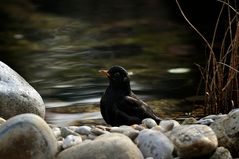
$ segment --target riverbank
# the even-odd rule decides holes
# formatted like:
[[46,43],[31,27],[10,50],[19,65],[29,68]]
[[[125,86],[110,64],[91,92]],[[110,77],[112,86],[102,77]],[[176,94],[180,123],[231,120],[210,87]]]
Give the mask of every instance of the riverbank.
[[100,158],[104,159],[111,158],[127,159],[140,158],[168,159],[172,158],[192,158],[227,159],[239,156],[238,151],[238,132],[239,130],[237,122],[239,117],[239,108],[227,114],[221,115],[211,115],[198,120],[191,118],[187,118],[181,123],[175,120],[163,120],[158,126],[153,119],[144,119],[141,124],[137,125],[113,127],[104,125],[88,125],[60,127],[55,125],[47,124],[43,119],[36,115],[30,114],[23,114],[15,116],[7,120],[1,119],[0,132],[0,158],[38,158],[74,159],[79,158]]

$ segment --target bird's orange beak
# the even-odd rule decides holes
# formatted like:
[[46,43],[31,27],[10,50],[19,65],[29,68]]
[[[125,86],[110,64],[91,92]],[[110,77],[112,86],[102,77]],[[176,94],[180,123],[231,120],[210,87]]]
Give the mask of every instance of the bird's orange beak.
[[108,70],[99,70],[99,73],[103,76],[110,77],[110,73],[109,75]]

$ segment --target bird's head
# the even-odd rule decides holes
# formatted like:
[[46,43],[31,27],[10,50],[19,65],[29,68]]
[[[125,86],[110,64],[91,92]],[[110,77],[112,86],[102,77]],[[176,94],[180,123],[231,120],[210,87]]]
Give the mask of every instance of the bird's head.
[[119,66],[114,66],[112,67],[108,70],[99,70],[99,72],[103,75],[108,77],[110,81],[110,85],[113,85],[111,86],[119,88],[123,88],[125,87],[130,88],[130,80],[127,72],[123,67]]

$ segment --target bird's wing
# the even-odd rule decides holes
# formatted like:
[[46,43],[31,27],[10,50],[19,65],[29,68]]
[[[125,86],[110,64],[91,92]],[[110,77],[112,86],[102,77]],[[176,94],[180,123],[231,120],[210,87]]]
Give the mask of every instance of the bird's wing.
[[124,112],[128,115],[132,116],[136,116],[142,119],[147,118],[152,118],[156,120],[160,120],[161,119],[157,117],[149,106],[141,100],[137,98],[129,96],[125,96],[119,103],[117,107],[118,107],[118,109]]

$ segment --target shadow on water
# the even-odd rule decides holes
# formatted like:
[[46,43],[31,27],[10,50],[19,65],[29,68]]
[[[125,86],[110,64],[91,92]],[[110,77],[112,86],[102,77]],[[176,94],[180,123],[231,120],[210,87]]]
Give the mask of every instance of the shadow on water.
[[[47,114],[46,119],[49,123],[62,124],[68,122],[101,118],[98,105],[101,96],[108,84],[108,80],[98,75],[98,70],[104,68],[108,68],[113,65],[123,65],[131,74],[131,83],[133,91],[146,101],[154,103],[159,108],[163,101],[178,101],[195,95],[199,80],[197,69],[193,63],[201,63],[200,53],[196,48],[194,44],[194,39],[185,26],[173,20],[170,16],[170,11],[169,7],[161,1],[149,1],[145,0],[135,1],[120,1],[116,2],[108,0],[98,1],[92,0],[78,1],[74,0],[66,1],[36,1],[30,2],[26,0],[19,1],[8,1],[0,6],[1,25],[1,29],[0,60],[5,62],[18,72],[30,82],[42,96],[47,107]],[[166,102],[166,108],[173,104],[169,102]]]

